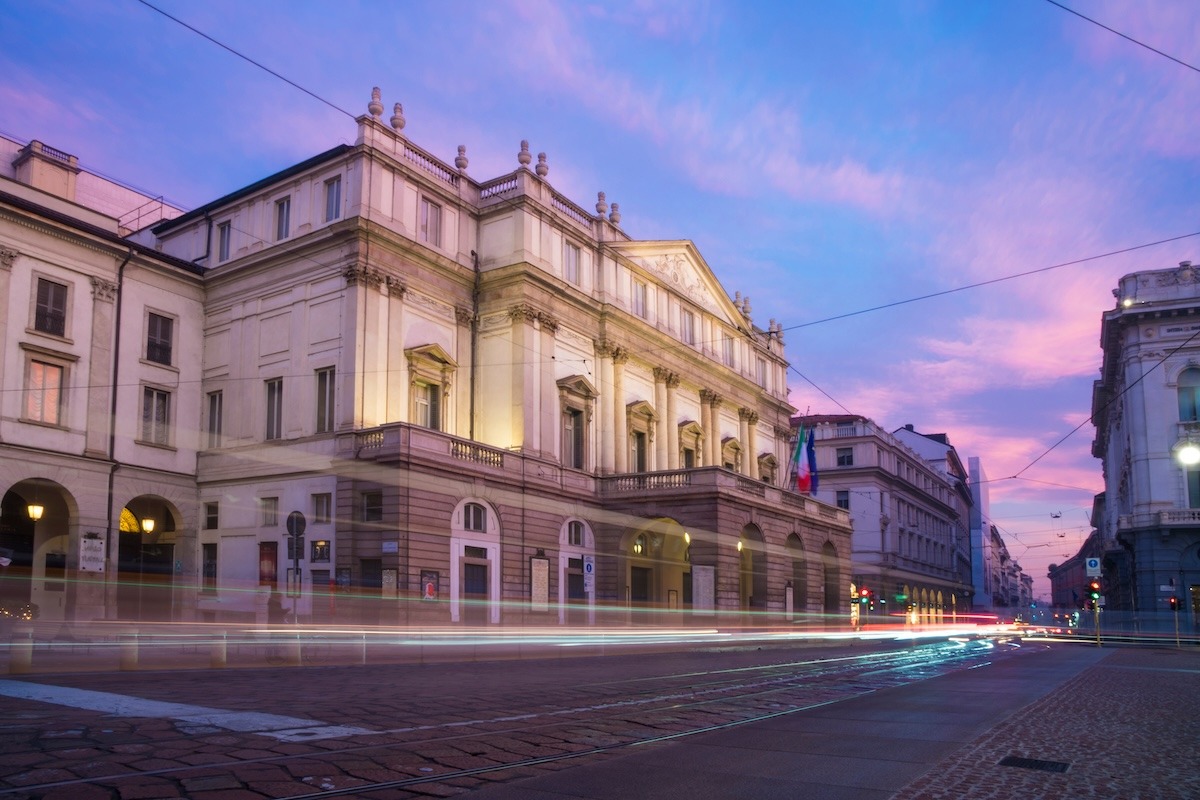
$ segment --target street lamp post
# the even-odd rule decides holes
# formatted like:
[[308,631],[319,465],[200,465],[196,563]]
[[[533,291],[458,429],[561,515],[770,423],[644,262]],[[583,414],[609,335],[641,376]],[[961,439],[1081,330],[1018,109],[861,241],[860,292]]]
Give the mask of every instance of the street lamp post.
[[[138,607],[138,621],[142,622],[144,617],[143,606],[143,596],[146,580],[144,572],[144,557],[145,539],[139,539],[139,546]],[[154,518],[143,518],[139,523],[142,533],[146,536],[151,536],[156,526]]]

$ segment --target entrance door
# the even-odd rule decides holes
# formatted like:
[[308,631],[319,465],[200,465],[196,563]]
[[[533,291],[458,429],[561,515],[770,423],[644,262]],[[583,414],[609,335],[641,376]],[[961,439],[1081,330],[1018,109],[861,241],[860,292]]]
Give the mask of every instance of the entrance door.
[[488,576],[488,566],[484,563],[463,562],[463,611],[462,618],[467,624],[476,625],[485,625],[488,620],[489,583]]
[[643,606],[649,605],[652,569],[644,567],[632,566],[631,570],[630,589],[630,599],[633,604]]

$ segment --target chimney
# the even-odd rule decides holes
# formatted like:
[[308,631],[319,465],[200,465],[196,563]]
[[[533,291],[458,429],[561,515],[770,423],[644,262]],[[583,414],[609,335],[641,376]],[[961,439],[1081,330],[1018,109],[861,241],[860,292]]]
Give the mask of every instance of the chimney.
[[32,187],[74,203],[76,191],[76,177],[80,170],[76,157],[45,145],[41,141],[33,140],[23,148],[13,163],[16,180]]

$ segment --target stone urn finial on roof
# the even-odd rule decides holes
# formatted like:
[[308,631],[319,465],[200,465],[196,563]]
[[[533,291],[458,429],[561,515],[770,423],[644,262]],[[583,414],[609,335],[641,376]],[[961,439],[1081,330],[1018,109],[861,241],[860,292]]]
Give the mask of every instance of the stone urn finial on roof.
[[380,119],[383,111],[383,106],[381,100],[381,92],[379,87],[373,87],[371,94],[371,100],[368,105],[368,111],[375,119]]
[[532,160],[532,157],[529,150],[529,144],[527,140],[521,140],[520,145],[520,150],[517,157],[519,165],[522,167],[528,167]]
[[390,121],[392,127],[397,133],[401,133],[406,124],[406,120],[403,114],[403,109],[402,104],[398,102],[394,104],[394,111]]

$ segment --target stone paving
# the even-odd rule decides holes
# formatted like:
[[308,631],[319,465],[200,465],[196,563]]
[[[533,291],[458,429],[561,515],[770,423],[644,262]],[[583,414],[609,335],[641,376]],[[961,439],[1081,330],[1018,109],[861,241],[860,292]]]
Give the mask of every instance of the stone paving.
[[[1197,650],[1114,648],[1108,656],[1044,698],[1029,705],[894,795],[892,800],[1059,800],[1195,800],[1200,797],[1200,654]],[[1052,772],[1030,766],[1001,766],[1000,761],[1010,757],[1068,765],[1065,772]]]

